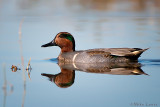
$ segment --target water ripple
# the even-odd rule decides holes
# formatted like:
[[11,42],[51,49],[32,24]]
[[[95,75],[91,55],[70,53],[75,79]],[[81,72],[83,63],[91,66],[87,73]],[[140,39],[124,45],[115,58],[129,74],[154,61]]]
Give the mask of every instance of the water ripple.
[[160,59],[141,59],[138,61],[142,64],[147,65],[151,65],[160,66]]

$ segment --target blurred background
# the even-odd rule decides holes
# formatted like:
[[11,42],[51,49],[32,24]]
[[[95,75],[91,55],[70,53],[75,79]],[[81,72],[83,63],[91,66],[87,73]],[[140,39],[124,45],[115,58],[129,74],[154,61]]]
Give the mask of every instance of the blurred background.
[[[67,106],[73,107],[76,106],[90,106],[95,107],[99,106],[104,107],[108,106],[112,107],[121,106],[125,107],[132,106],[132,103],[148,103],[160,105],[159,101],[160,97],[159,72],[160,65],[159,61],[160,57],[160,0],[47,0],[0,0],[0,77],[0,87],[4,87],[0,92],[0,106],[6,107],[15,106],[17,107],[22,106],[28,107],[29,106],[37,106],[41,107],[46,106],[51,106],[55,105],[56,107]],[[59,47],[45,48],[41,48],[41,45],[49,42],[54,38],[56,34],[63,31],[64,32],[70,32],[74,37],[76,41],[76,50],[90,49],[95,48],[118,48],[122,47],[139,48],[151,48],[140,57],[140,61],[143,65],[142,70],[152,76],[124,76],[102,75],[76,72],[75,82],[74,85],[66,89],[61,89],[54,84],[48,81],[47,78],[41,76],[41,73],[57,74],[60,70],[57,64],[43,59],[55,58],[59,55],[60,51]],[[24,66],[26,67],[31,56],[31,61],[32,71],[30,75],[31,79],[30,81],[26,73],[25,79],[21,69],[15,73],[10,70],[12,65],[16,65],[21,68],[21,59],[23,55],[24,61]],[[19,39],[19,27],[21,23],[22,39]],[[26,87],[24,87],[24,79],[26,82]]]
[[[13,55],[15,51],[20,49],[14,47],[17,47],[18,36],[17,38],[20,21],[24,18],[24,22],[22,28],[24,51],[29,56],[34,55],[36,59],[42,58],[42,55],[37,53],[36,51],[28,51],[33,49],[38,51],[40,48],[40,53],[45,54],[49,57],[53,57],[53,52],[47,50],[43,51],[40,46],[54,38],[54,37],[58,32],[65,31],[69,32],[75,37],[76,41],[76,49],[78,50],[91,48],[108,47],[108,48],[115,47],[132,47],[151,48],[152,54],[151,56],[146,54],[143,58],[149,58],[154,59],[158,57],[160,38],[159,39],[160,30],[159,32],[160,24],[160,0],[86,0],[52,0],[48,1],[40,0],[18,0],[6,1],[0,0],[0,26],[1,44],[0,49],[14,50],[12,52]],[[1,57],[4,58],[9,58],[9,55]],[[4,51],[0,54],[7,54]],[[57,51],[57,47],[53,49]],[[32,46],[32,48],[29,47]]]

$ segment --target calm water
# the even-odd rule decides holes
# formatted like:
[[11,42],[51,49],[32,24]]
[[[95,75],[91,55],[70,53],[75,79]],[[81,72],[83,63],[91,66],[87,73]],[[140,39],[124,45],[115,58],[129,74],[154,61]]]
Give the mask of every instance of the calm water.
[[[10,106],[19,107],[23,106],[26,107],[46,107],[50,106],[61,107],[67,106],[68,107],[124,107],[145,106],[160,107],[160,25],[160,4],[159,0],[136,0],[132,1],[122,0],[88,0],[90,1],[82,0],[74,0],[76,1],[68,0],[49,1],[39,0],[15,0],[9,1],[0,0],[0,72],[0,107],[12,107]],[[61,50],[57,47],[45,48],[41,48],[42,45],[52,40],[57,33],[62,31],[66,31],[71,33],[75,37],[77,50],[96,48],[125,47],[151,48],[141,55],[139,61],[143,66],[141,67],[142,71],[148,75],[143,74],[141,75],[118,75],[95,73],[90,73],[79,71],[75,71],[74,78],[74,82],[67,88],[61,88],[54,82],[49,81],[49,78],[41,75],[42,73],[55,75],[60,73],[61,71],[55,59]],[[12,72],[10,68],[15,65],[22,69],[21,54],[24,59],[24,67],[25,69],[31,56],[31,62],[30,62],[32,69],[30,73],[30,80],[26,70],[24,76],[22,70],[18,70],[17,72]],[[20,45],[18,32],[21,20],[25,20],[22,24],[22,45]],[[26,82],[23,81],[26,77]]]

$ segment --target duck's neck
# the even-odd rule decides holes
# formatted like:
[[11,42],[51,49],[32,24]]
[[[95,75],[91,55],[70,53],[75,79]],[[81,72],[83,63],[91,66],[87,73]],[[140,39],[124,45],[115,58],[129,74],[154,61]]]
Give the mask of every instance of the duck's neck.
[[72,49],[74,48],[70,47],[64,47],[62,48],[61,49],[61,53],[67,52],[71,52],[76,51]]

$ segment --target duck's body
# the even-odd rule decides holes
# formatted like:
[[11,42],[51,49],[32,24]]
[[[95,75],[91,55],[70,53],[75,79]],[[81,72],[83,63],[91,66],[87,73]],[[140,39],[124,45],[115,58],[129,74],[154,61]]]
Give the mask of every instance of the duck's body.
[[126,62],[137,61],[140,55],[147,49],[133,48],[109,48],[93,49],[77,51],[75,51],[75,42],[73,36],[69,33],[65,32],[62,32],[58,33],[54,40],[47,44],[43,45],[42,46],[42,47],[55,46],[59,46],[61,48],[61,52],[59,56],[58,55],[58,60],[64,62],[72,62],[89,63],[95,63],[112,62]]
[[58,60],[60,61],[67,62],[75,62],[88,63],[111,62],[126,62],[137,61],[138,57],[147,49],[127,48],[104,48],[100,49],[95,49],[85,50],[70,52],[66,52],[62,53],[58,56]]

